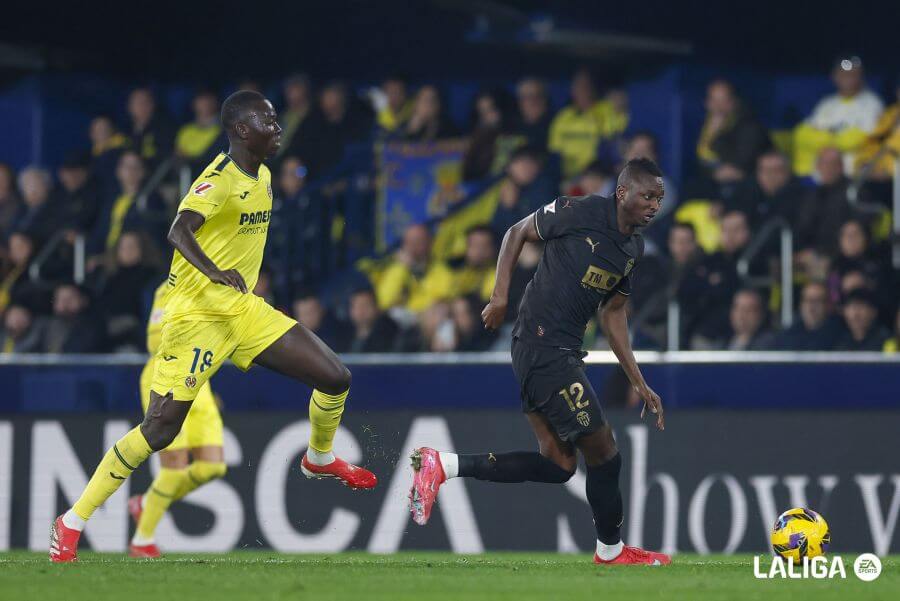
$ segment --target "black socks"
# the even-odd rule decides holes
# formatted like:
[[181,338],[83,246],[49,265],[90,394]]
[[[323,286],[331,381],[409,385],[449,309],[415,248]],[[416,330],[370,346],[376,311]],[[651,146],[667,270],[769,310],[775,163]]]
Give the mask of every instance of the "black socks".
[[620,531],[623,519],[623,505],[621,493],[619,486],[619,476],[622,462],[620,454],[616,453],[614,457],[601,465],[587,468],[586,489],[586,495],[593,512],[594,521],[598,540],[605,544],[611,545],[620,542],[621,538]]
[[492,453],[476,455],[458,455],[458,476],[463,477],[471,477],[476,479],[496,482],[511,483],[525,482],[564,483],[573,475],[539,453],[535,452],[513,452],[496,454]]

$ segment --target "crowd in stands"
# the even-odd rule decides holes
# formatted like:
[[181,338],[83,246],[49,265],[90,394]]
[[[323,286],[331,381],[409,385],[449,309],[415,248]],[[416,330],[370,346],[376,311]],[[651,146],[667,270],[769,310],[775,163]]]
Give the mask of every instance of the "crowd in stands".
[[[482,351],[506,349],[518,303],[541,258],[541,247],[527,243],[512,279],[507,332],[485,332],[479,314],[491,293],[499,245],[507,228],[559,195],[614,194],[618,167],[633,157],[658,158],[654,132],[633,130],[628,95],[623,88],[603,89],[588,70],[579,70],[571,80],[569,104],[554,108],[544,81],[528,76],[512,87],[485,88],[474,99],[469,123],[454,123],[438,86],[392,77],[359,96],[343,81],[330,81],[316,87],[306,75],[292,75],[283,82],[279,113],[284,132],[281,149],[271,164],[275,197],[268,244],[289,261],[267,260],[255,291],[301,321],[340,352]],[[866,86],[862,62],[853,56],[836,62],[832,74],[836,92],[824,98],[793,131],[769,131],[727,79],[709,81],[705,103],[706,117],[696,141],[694,163],[681,178],[681,190],[667,177],[663,210],[645,234],[647,253],[635,270],[630,310],[636,349],[668,349],[673,301],[678,302],[680,348],[696,350],[859,350],[897,352],[900,342],[900,272],[891,263],[890,190],[900,146],[900,83],[890,106]],[[75,353],[141,351],[152,292],[165,275],[172,252],[164,239],[179,197],[176,190],[147,182],[168,163],[200,169],[228,145],[218,118],[220,97],[209,89],[198,90],[190,103],[193,117],[179,127],[163,112],[151,88],[139,87],[129,93],[126,124],[100,114],[90,122],[86,148],[73,148],[55,172],[33,165],[17,171],[0,163],[0,353],[54,352]],[[346,234],[309,185],[348,186],[331,175],[352,144],[379,141],[425,142],[465,138],[462,179],[490,183],[478,200],[439,224],[409,224],[397,249],[358,263],[339,294],[325,292],[336,275],[327,259],[335,240]],[[743,275],[737,266],[754,237],[774,220],[792,228],[796,311],[792,326],[783,328],[778,318],[781,299],[778,236],[763,244]],[[592,323],[586,336],[586,348],[606,348],[602,332]]]

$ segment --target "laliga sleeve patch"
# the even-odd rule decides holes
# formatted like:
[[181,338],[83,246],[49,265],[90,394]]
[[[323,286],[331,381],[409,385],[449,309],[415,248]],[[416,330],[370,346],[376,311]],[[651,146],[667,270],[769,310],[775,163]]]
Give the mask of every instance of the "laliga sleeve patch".
[[556,211],[556,200],[554,200],[554,201],[544,206],[544,213],[555,213]]
[[193,193],[196,195],[203,196],[210,190],[215,187],[212,183],[206,182],[202,182],[193,189]]

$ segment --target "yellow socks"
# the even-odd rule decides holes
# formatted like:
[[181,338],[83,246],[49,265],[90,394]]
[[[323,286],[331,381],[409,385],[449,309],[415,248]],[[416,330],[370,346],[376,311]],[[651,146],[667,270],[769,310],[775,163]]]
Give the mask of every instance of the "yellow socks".
[[144,544],[153,541],[156,528],[161,518],[173,502],[182,498],[200,486],[214,479],[223,477],[227,470],[226,464],[218,462],[194,461],[188,468],[180,469],[161,468],[159,473],[144,496],[143,509],[136,531],[136,540]]
[[149,457],[152,451],[138,426],[130,431],[118,441],[114,445],[104,456],[79,499],[73,506],[72,511],[80,518],[85,521],[89,519],[97,508],[103,504],[121,485],[130,474]]
[[309,407],[309,416],[312,428],[309,444],[310,449],[320,453],[331,453],[333,446],[333,442],[336,431],[339,426],[345,403],[349,390],[337,395],[328,395],[318,390],[314,390],[311,397]]
[[173,501],[180,497],[180,492],[188,478],[186,469],[177,469],[161,468],[157,476],[143,497],[143,508],[140,519],[137,525],[136,535],[142,539],[152,541],[159,521]]

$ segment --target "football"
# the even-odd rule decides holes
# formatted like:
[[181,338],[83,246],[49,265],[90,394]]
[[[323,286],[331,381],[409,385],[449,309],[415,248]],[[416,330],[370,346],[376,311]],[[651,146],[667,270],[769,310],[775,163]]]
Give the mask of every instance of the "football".
[[830,543],[830,534],[828,526],[824,518],[816,512],[807,508],[792,508],[781,514],[775,522],[771,536],[771,542],[774,553],[785,559],[792,559],[796,562],[800,562],[805,557],[811,558],[824,555]]

